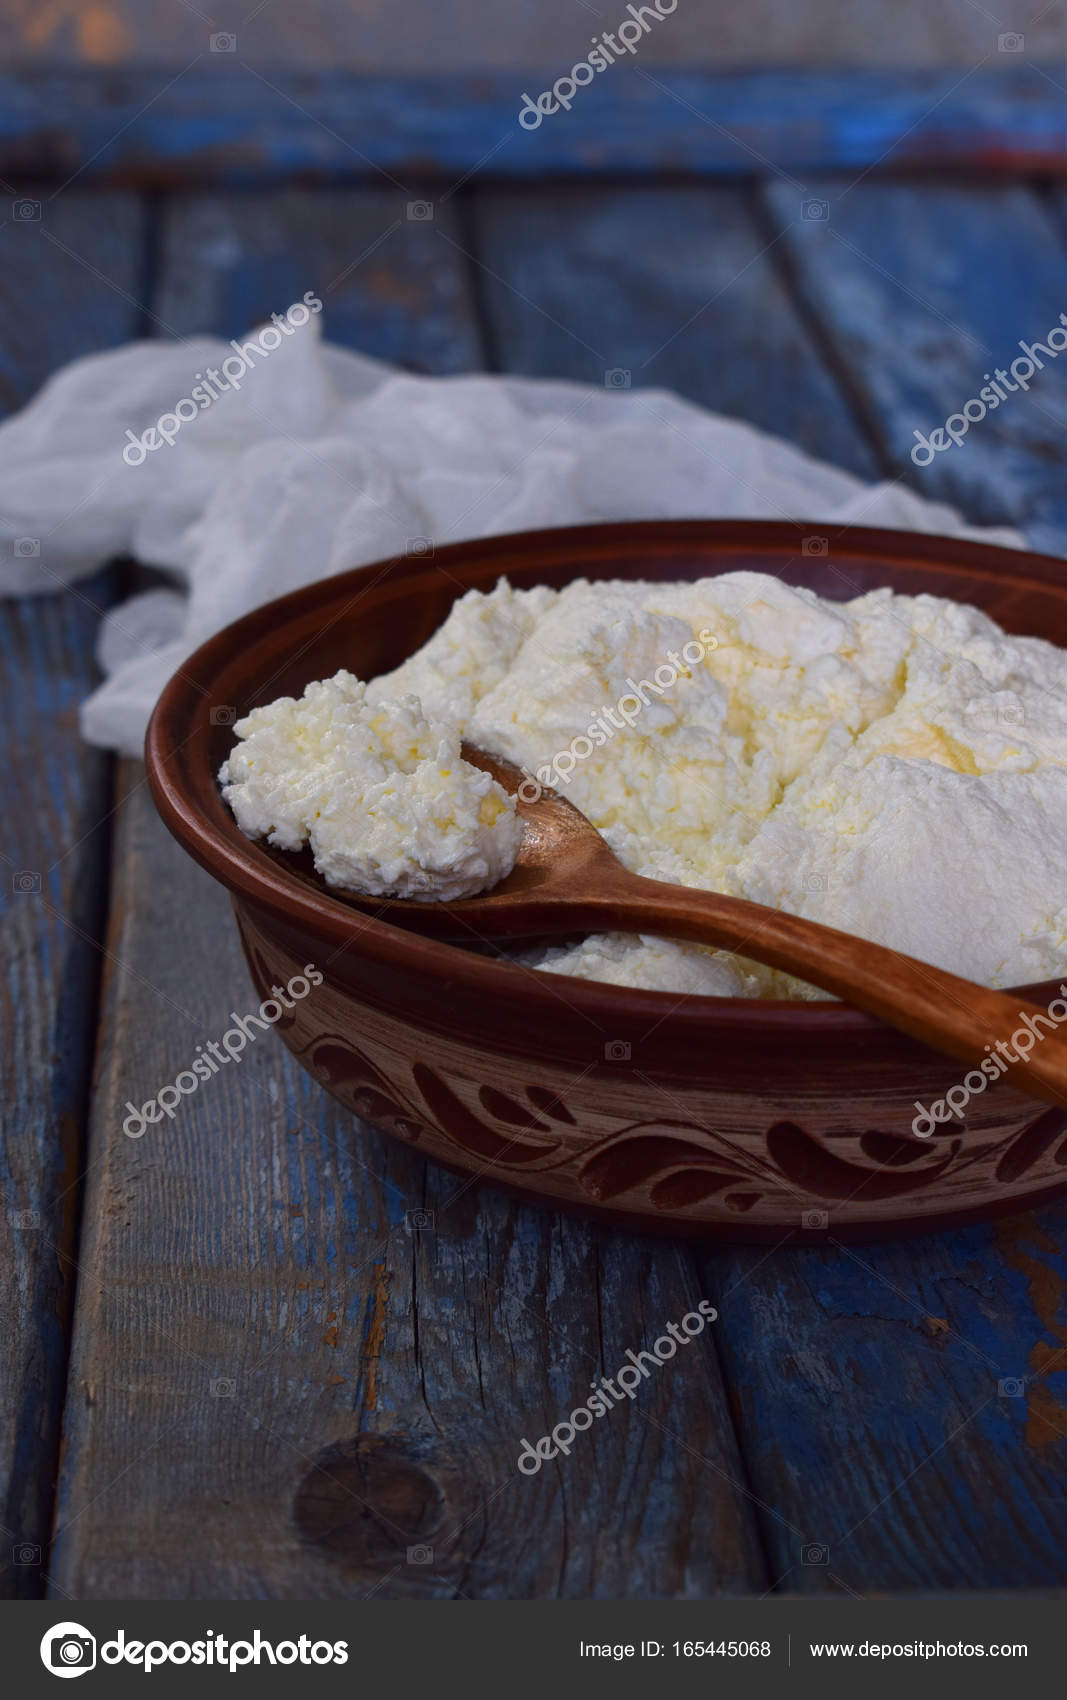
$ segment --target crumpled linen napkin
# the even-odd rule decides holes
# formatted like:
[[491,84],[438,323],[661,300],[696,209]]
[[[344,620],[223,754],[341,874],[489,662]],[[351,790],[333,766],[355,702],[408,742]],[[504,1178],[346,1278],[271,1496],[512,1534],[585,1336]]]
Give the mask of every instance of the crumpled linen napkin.
[[21,413],[0,426],[0,593],[56,592],[116,554],[128,554],[172,574],[175,587],[136,595],[104,618],[97,651],[106,679],[82,706],[81,729],[90,743],[139,754],[148,717],[164,681],[203,640],[244,612],[298,586],[361,564],[469,537],[582,522],[663,517],[791,518],[838,526],[853,523],[1019,543],[1014,532],[967,527],[955,511],[894,484],[870,485],[746,424],[711,413],[662,390],[600,390],[568,382],[475,375],[442,379],[413,376],[323,342],[313,318],[219,394],[214,380],[192,394],[203,374],[222,368],[235,349],[215,338],[141,343],[80,359],[55,375]]

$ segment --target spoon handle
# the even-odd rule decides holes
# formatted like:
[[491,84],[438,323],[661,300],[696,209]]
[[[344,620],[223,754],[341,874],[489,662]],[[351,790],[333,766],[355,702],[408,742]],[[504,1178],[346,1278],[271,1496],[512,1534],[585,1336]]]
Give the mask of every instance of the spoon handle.
[[[620,869],[593,900],[606,911],[600,925],[656,934],[721,948],[789,973],[828,992],[974,1068],[992,1056],[1004,1063],[1019,1089],[1052,1103],[1067,1106],[1067,1021],[1061,1029],[1048,1013],[1010,993],[989,989],[888,948],[788,913],[713,892],[661,883]],[[1037,1017],[1029,1031],[1035,1034],[1028,1056],[1023,1057],[1010,1042],[1028,1016]],[[1000,1044],[1010,1048],[1014,1063],[996,1048]]]

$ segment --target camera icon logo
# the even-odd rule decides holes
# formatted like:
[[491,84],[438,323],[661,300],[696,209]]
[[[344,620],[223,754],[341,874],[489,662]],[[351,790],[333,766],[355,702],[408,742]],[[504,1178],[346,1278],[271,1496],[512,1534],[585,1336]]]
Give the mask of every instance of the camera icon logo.
[[819,893],[828,891],[830,887],[830,877],[827,873],[813,871],[806,875],[803,882],[805,891],[809,893]]
[[830,205],[828,201],[817,199],[807,199],[802,204],[802,219],[811,222],[828,222],[830,214]]
[[632,1046],[627,1042],[615,1040],[607,1042],[604,1047],[604,1059],[609,1062],[625,1062],[631,1060]]
[[801,1227],[807,1231],[820,1232],[826,1230],[829,1224],[829,1213],[822,1209],[810,1209],[803,1212],[801,1219]]
[[408,557],[419,558],[431,558],[435,552],[435,547],[433,541],[423,536],[406,540],[405,552]]
[[802,555],[806,557],[827,557],[829,549],[829,539],[824,536],[807,536],[801,542]]
[[1016,1398],[1024,1397],[1025,1392],[1025,1384],[1020,1378],[1003,1378],[998,1381],[998,1392],[1001,1397]]
[[34,871],[24,869],[16,872],[12,877],[12,890],[18,894],[39,894],[42,889],[42,882],[40,874]]
[[35,1566],[40,1564],[42,1560],[42,1550],[40,1546],[30,1543],[17,1543],[12,1550],[12,1560],[15,1565],[26,1566]]
[[236,1397],[236,1382],[233,1378],[219,1377],[212,1379],[210,1386],[211,1396],[218,1398],[227,1398],[231,1399]]
[[429,1566],[434,1563],[434,1552],[432,1547],[422,1544],[416,1544],[407,1548],[407,1561],[408,1565]]
[[210,723],[215,726],[231,726],[235,724],[237,717],[237,711],[234,705],[213,705],[210,711]]
[[235,33],[229,32],[219,32],[211,35],[209,44],[211,53],[235,53],[237,49],[237,37]]
[[434,206],[432,202],[420,200],[407,202],[407,221],[422,222],[432,222],[434,218]]
[[18,223],[40,222],[42,208],[40,202],[27,198],[17,198],[12,203],[12,216],[14,221]]
[[802,1563],[807,1566],[826,1566],[829,1562],[829,1548],[821,1543],[808,1543],[802,1549]]
[[1022,53],[1025,48],[1025,38],[1023,34],[1016,32],[1007,32],[998,35],[997,42],[998,51],[1004,53]]
[[606,370],[604,376],[604,384],[607,389],[631,389],[631,371],[627,369],[612,368]]
[[42,1638],[40,1648],[41,1661],[53,1675],[66,1679],[80,1676],[96,1666],[96,1641],[92,1634],[79,1623],[63,1622],[52,1627]]
[[39,539],[29,538],[17,538],[14,543],[14,553],[16,557],[26,558],[39,557],[41,552]]
[[410,1234],[431,1232],[435,1231],[435,1212],[431,1209],[417,1208],[405,1211],[405,1224]]

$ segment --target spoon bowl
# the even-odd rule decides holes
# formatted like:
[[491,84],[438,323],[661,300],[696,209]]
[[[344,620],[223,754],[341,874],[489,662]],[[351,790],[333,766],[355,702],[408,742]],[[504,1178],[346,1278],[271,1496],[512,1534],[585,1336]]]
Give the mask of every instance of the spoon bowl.
[[[541,787],[514,764],[464,741],[461,754],[467,762],[491,775],[514,800],[524,830],[513,870],[489,892],[445,902],[363,896],[354,890],[337,893],[346,901],[427,936],[458,942],[469,942],[472,933],[485,940],[519,939],[590,930],[601,925],[599,914],[584,921],[580,893],[593,891],[595,882],[625,871],[599,833],[578,809],[555,791]],[[538,788],[534,797],[528,793],[532,782]]]

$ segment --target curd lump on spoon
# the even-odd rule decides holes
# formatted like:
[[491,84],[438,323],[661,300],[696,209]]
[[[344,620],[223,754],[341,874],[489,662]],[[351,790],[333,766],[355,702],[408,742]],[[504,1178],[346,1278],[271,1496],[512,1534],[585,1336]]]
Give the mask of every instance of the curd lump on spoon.
[[310,683],[299,700],[286,696],[253,711],[234,726],[239,741],[218,774],[223,794],[243,832],[291,852],[309,844],[317,870],[329,886],[375,895],[446,901],[472,895],[498,883],[513,866],[522,830],[513,800],[492,777],[461,759],[459,730],[453,725],[427,719],[414,696],[370,703],[365,684],[342,670],[329,680]]

